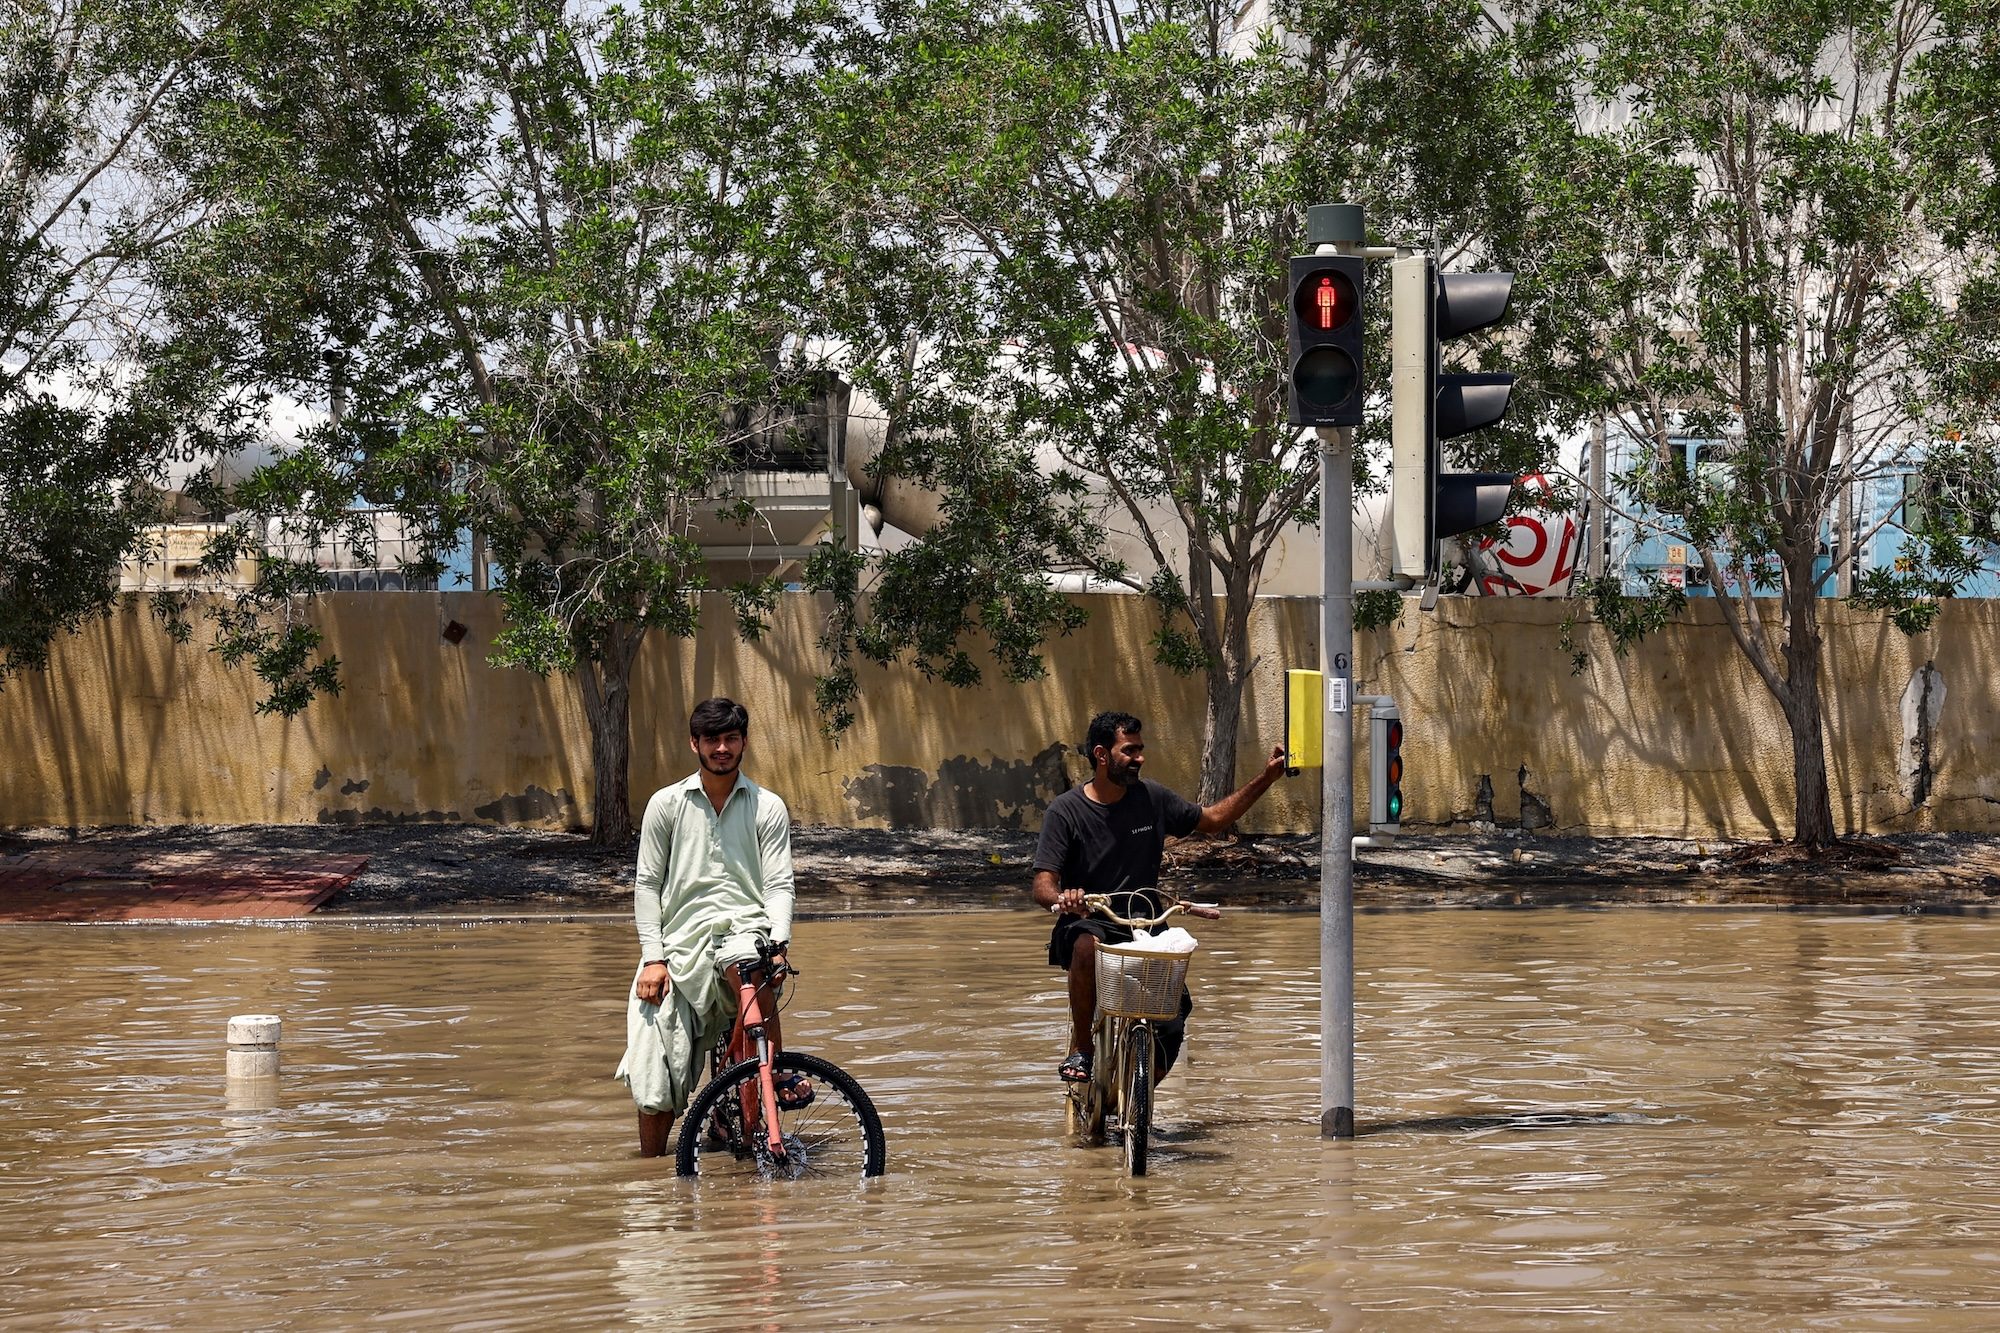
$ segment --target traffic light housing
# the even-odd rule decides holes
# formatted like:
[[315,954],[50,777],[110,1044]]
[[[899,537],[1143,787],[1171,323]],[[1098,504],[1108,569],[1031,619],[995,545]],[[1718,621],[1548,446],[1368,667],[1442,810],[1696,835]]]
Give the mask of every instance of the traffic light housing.
[[1370,768],[1369,823],[1372,830],[1393,832],[1399,827],[1403,809],[1402,781],[1403,777],[1403,761],[1401,755],[1404,733],[1398,710],[1392,704],[1378,703],[1371,709],[1369,756]]
[[1392,469],[1393,573],[1428,580],[1438,571],[1438,541],[1499,521],[1516,479],[1509,473],[1443,471],[1440,442],[1497,423],[1506,413],[1515,376],[1503,373],[1444,373],[1441,369],[1442,343],[1494,325],[1506,317],[1514,275],[1500,272],[1438,274],[1432,256],[1412,253],[1392,262]]
[[1363,386],[1363,328],[1364,260],[1358,256],[1315,255],[1290,258],[1286,318],[1289,351],[1287,388],[1288,420],[1294,426],[1359,426],[1362,422]]

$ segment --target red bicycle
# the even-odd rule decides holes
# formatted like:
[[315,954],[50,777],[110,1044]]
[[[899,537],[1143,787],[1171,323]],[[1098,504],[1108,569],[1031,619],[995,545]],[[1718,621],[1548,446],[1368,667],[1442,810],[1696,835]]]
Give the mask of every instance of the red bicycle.
[[[678,1175],[711,1177],[736,1171],[770,1180],[880,1176],[885,1171],[885,1140],[880,1118],[871,1100],[853,1076],[822,1058],[790,1049],[774,1055],[764,1027],[783,978],[801,974],[787,962],[776,962],[769,944],[759,944],[759,959],[739,964],[739,1007],[729,1039],[711,1053],[711,1078],[691,1101],[677,1142],[676,1167]],[[787,1102],[778,1097],[779,1085],[799,1086],[794,1075],[809,1081],[811,1092]]]

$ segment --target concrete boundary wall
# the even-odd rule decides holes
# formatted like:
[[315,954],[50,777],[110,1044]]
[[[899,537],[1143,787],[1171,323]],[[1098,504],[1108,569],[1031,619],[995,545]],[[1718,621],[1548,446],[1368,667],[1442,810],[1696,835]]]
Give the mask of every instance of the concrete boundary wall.
[[[57,647],[50,669],[0,690],[0,825],[459,821],[577,826],[586,822],[591,775],[587,731],[572,683],[486,665],[500,622],[497,602],[472,593],[329,594],[312,611],[342,663],[346,689],[293,720],[256,715],[257,680],[199,645],[174,646],[138,597]],[[1574,675],[1559,642],[1563,605],[1544,601],[1448,598],[1426,616],[1410,601],[1398,626],[1356,638],[1359,688],[1397,697],[1405,720],[1408,819],[1416,828],[1488,823],[1550,832],[1765,837],[1790,833],[1790,746],[1780,712],[1736,650],[1712,602],[1694,601],[1686,618],[1620,659],[1592,626],[1577,629],[1589,665]],[[1034,826],[1046,801],[1085,773],[1074,749],[1093,710],[1121,706],[1148,721],[1148,774],[1191,792],[1203,709],[1200,687],[1149,662],[1152,611],[1139,598],[1088,595],[1089,624],[1050,648],[1046,680],[957,691],[908,671],[863,667],[858,724],[837,744],[821,735],[811,702],[824,604],[802,594],[786,598],[761,642],[739,642],[726,598],[710,597],[694,640],[652,639],[637,670],[632,779],[637,799],[689,770],[684,718],[694,699],[724,692],[753,710],[751,773],[784,794],[799,821],[896,827]],[[1909,640],[1882,617],[1826,603],[1828,760],[1837,824],[1846,831],[2000,828],[2000,681],[1990,666],[2000,645],[2000,602],[1952,602],[1932,631]],[[1282,733],[1284,668],[1315,665],[1316,599],[1265,599],[1254,621],[1256,668],[1246,702],[1238,771],[1244,776]],[[1312,774],[1280,784],[1245,825],[1253,831],[1304,831],[1317,826],[1318,782]],[[455,644],[443,632],[455,621],[469,631]]]

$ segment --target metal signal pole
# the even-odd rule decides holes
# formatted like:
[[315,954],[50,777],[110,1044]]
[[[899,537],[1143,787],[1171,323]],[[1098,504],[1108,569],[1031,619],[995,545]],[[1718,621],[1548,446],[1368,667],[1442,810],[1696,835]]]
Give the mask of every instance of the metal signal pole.
[[[1353,721],[1352,702],[1353,598],[1352,513],[1353,429],[1346,426],[1319,426],[1323,589],[1319,653],[1325,693],[1322,721],[1322,834],[1320,882],[1322,1138],[1352,1138],[1354,1133],[1354,1076],[1353,857]],[[1335,204],[1308,208],[1307,239],[1316,254],[1362,254],[1365,235],[1361,205]]]

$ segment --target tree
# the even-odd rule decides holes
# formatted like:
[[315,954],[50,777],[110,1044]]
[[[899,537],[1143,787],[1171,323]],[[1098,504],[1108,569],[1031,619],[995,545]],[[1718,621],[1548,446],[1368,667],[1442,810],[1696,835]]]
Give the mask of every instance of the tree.
[[[1820,616],[1834,516],[1854,486],[1918,456],[1953,428],[1991,432],[1979,410],[1996,386],[1965,369],[1994,363],[1993,94],[1965,74],[1993,64],[1991,10],[1920,0],[1777,7],[1721,0],[1691,7],[1644,0],[1587,0],[1540,7],[1520,20],[1543,74],[1562,73],[1525,162],[1529,207],[1508,237],[1536,304],[1530,337],[1544,382],[1567,390],[1572,406],[1611,414],[1652,451],[1627,483],[1695,553],[1736,643],[1785,716],[1792,740],[1795,842],[1820,849],[1836,840],[1825,765]],[[1674,435],[1726,442],[1713,460],[1691,468],[1676,459]]]
[[[959,636],[977,626],[999,641],[1009,675],[1033,674],[1042,635],[1074,626],[1075,606],[1050,597],[1048,571],[1074,571],[1150,595],[1161,614],[1155,660],[1206,680],[1199,799],[1210,802],[1231,789],[1255,598],[1274,544],[1288,526],[1317,521],[1317,453],[1284,419],[1284,260],[1303,246],[1304,207],[1320,200],[1361,199],[1385,235],[1464,235],[1485,204],[1483,126],[1503,107],[1504,64],[1483,57],[1499,39],[1476,5],[1405,3],[1361,10],[1318,3],[1274,5],[1270,24],[1244,28],[1228,0],[971,5],[934,0],[891,26],[864,178],[888,182],[877,214],[904,243],[882,242],[899,277],[893,299],[870,306],[874,342],[909,349],[906,359],[880,358],[862,379],[898,416],[882,466],[944,492],[946,520],[914,548],[882,559],[874,614],[853,642],[880,661],[906,654],[950,680],[977,676]],[[1130,532],[1142,555],[1125,560],[1105,537],[1112,527]]]
[[[394,508],[422,538],[426,573],[468,528],[487,543],[509,619],[493,660],[576,680],[592,735],[595,841],[622,844],[633,830],[628,780],[632,665],[652,632],[692,635],[707,577],[693,527],[708,513],[756,521],[732,479],[786,434],[788,416],[816,386],[813,237],[824,202],[815,189],[817,85],[840,61],[844,18],[809,0],[663,0],[610,9],[540,0],[350,0],[342,5],[272,5],[229,48],[236,95],[209,108],[196,163],[218,215],[174,269],[181,300],[222,313],[216,341],[240,372],[279,387],[315,381],[329,347],[341,359],[353,402],[349,419],[230,497],[233,505],[282,519],[308,544],[347,523],[359,494]],[[757,633],[776,590],[769,578],[734,588],[745,633]],[[267,557],[280,596],[312,591],[316,574]]]
[[154,489],[171,455],[194,459],[226,447],[233,437],[204,380],[187,374],[142,273],[144,261],[193,218],[197,205],[162,160],[161,147],[199,86],[205,37],[154,5],[113,0],[32,0],[0,10],[0,686],[21,670],[45,668],[53,641],[113,607],[121,560],[146,553],[147,527],[161,516]]

